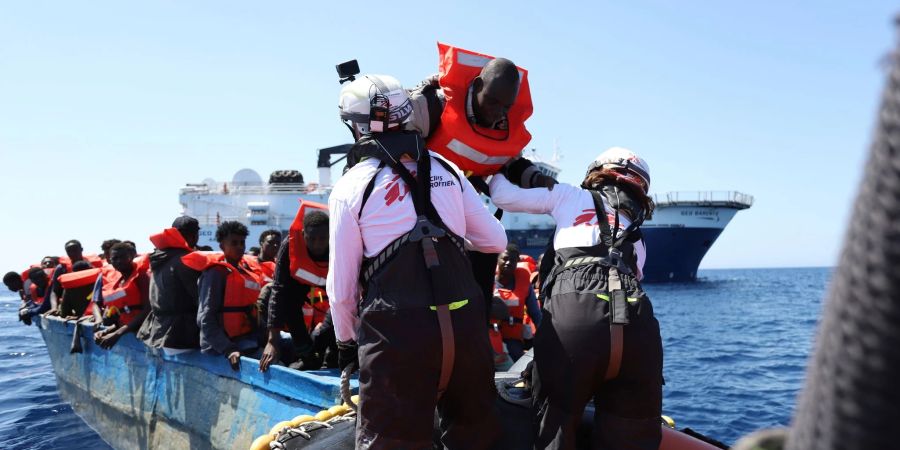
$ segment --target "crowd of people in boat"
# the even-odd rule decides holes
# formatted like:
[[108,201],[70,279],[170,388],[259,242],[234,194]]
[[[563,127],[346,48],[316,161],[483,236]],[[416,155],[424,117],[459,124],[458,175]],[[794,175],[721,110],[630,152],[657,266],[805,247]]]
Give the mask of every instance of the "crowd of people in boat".
[[[328,276],[328,215],[319,208],[302,215],[300,239],[305,250],[300,258],[294,257],[292,270],[292,245],[281,230],[269,229],[259,235],[259,245],[246,249],[248,230],[242,223],[231,221],[219,224],[215,236],[221,251],[198,245],[199,221],[186,215],[176,218],[171,227],[149,237],[154,249],[148,253],[138,253],[135,241],[103,240],[99,254],[85,254],[80,241],[72,239],[64,244],[65,256],[48,256],[21,272],[6,272],[2,283],[20,296],[19,320],[29,326],[38,315],[61,317],[66,320],[97,324],[94,340],[102,349],[112,348],[124,334],[133,333],[147,345],[171,354],[200,349],[206,353],[224,355],[236,369],[241,355],[260,359],[264,372],[273,363],[301,370],[337,368],[336,341],[323,277],[315,279],[315,272]],[[539,303],[537,262],[531,256],[522,254],[513,243],[498,257],[489,331],[497,370],[509,368],[529,348],[541,316]]]
[[[522,373],[527,386],[533,389],[535,448],[572,448],[585,405],[593,399],[595,406],[594,448],[654,449],[661,441],[662,349],[658,323],[640,281],[646,252],[640,232],[641,222],[652,214],[649,165],[634,152],[614,146],[590,161],[580,186],[559,183],[519,156],[531,137],[523,124],[532,111],[527,72],[512,62],[440,44],[440,74],[407,91],[393,76],[377,75],[356,76],[358,69],[338,66],[342,81],[338,112],[355,139],[344,174],[332,188],[327,206],[303,201],[287,237],[276,229],[261,234],[256,256],[246,251],[247,228],[239,222],[221,222],[215,234],[219,252],[197,249],[199,223],[186,215],[150,238],[154,251],[139,255],[134,243],[108,241],[101,256],[86,256],[77,240],[65,243],[66,257],[48,257],[23,272],[9,272],[3,281],[23,297],[20,316],[26,323],[39,313],[99,323],[94,338],[101,347],[111,348],[126,332],[165,352],[201,351],[221,355],[236,369],[243,354],[258,357],[263,371],[278,363],[302,370],[336,367],[347,373],[359,369],[357,448],[432,448],[435,410],[445,448],[489,449],[499,432],[493,376],[533,346],[534,362]],[[534,261],[509,244],[504,228],[479,195],[488,195],[501,210],[551,215],[557,226],[544,257]]]

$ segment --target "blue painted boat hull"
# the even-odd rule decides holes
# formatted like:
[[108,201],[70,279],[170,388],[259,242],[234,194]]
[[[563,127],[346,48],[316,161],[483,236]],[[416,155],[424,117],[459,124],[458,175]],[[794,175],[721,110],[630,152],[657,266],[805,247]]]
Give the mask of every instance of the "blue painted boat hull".
[[61,397],[108,443],[118,449],[174,448],[215,449],[248,448],[255,438],[268,432],[275,423],[304,414],[311,415],[339,403],[339,378],[336,371],[300,372],[276,366],[264,374],[259,372],[257,360],[242,357],[240,371],[233,371],[222,356],[205,355],[197,351],[171,356],[147,347],[131,334],[124,336],[112,350],[102,350],[92,342],[93,326],[83,324],[82,354],[69,354],[75,325],[56,318],[41,318],[38,323],[52,362]]
[[643,227],[642,231],[647,248],[648,255],[643,271],[644,275],[643,283],[669,282],[684,282],[695,281],[698,267],[707,252],[722,232],[723,228],[652,227]]

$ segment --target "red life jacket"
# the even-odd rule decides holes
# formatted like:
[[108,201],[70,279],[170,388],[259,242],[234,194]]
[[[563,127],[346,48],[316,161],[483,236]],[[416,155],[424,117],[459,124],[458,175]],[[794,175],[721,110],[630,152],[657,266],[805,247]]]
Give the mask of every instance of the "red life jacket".
[[499,296],[508,308],[510,319],[505,321],[491,320],[499,325],[503,339],[508,339],[523,340],[523,327],[525,316],[525,302],[531,288],[529,281],[530,275],[526,268],[516,267],[515,272],[515,286],[514,290],[499,288],[495,290],[495,295]]
[[301,200],[299,209],[289,229],[289,255],[291,275],[298,281],[306,285],[324,287],[326,283],[328,268],[327,264],[323,265],[312,260],[309,256],[307,246],[302,234],[303,220],[307,212],[317,209],[327,212],[327,205],[309,201]]
[[495,368],[506,370],[505,369],[504,365],[508,362],[509,358],[508,354],[504,346],[503,337],[499,329],[492,324],[489,328],[489,337],[493,352]]
[[259,263],[264,283],[268,283],[274,281],[274,276],[276,264],[274,261],[264,261],[266,262]]
[[237,337],[250,333],[256,328],[257,312],[256,304],[261,288],[262,276],[260,267],[254,258],[243,257],[236,268],[226,261],[224,255],[220,252],[193,252],[181,257],[185,265],[195,270],[202,271],[215,265],[222,266],[228,270],[222,312],[224,330],[229,337]]
[[516,265],[526,268],[529,272],[534,273],[537,267],[535,259],[529,255],[520,255],[518,264]]
[[[70,272],[59,276],[58,279],[61,286],[64,290],[92,285],[96,282],[102,271],[100,268],[93,268],[74,272]],[[93,312],[93,302],[89,302],[83,314],[85,316],[90,316]]]
[[494,57],[438,43],[439,55],[439,83],[445,97],[445,102],[440,125],[431,134],[427,142],[427,147],[453,162],[466,174],[485,175],[496,173],[503,165],[522,151],[531,139],[524,122],[531,116],[533,109],[528,79],[528,71],[519,67],[520,83],[517,98],[507,114],[508,130],[493,130],[469,122],[466,111],[469,88],[486,63]]
[[308,331],[312,332],[316,325],[323,322],[327,313],[331,307],[326,293],[324,289],[314,285],[310,290],[308,296],[308,302],[303,303],[302,307],[304,318]]
[[[113,268],[111,272],[107,269],[107,273],[103,275],[103,282],[102,293],[104,313],[110,316],[118,313],[118,325],[127,325],[136,316],[143,307],[140,290],[136,281],[139,276],[147,271],[149,267],[149,261],[145,258],[141,260],[134,258],[132,272],[127,280],[123,280],[122,274]],[[104,267],[112,267],[110,264]]]
[[151,235],[149,239],[156,249],[181,248],[189,251],[194,250],[190,248],[181,234],[176,228],[166,228],[162,232]]

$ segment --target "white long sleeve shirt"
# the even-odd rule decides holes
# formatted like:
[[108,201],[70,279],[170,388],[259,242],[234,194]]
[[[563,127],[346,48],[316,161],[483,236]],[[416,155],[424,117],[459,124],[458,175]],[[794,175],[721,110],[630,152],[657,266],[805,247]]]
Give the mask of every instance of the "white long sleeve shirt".
[[[379,161],[373,158],[358,164],[342,176],[334,187],[329,199],[330,231],[329,272],[326,285],[337,340],[344,341],[357,338],[358,318],[357,304],[360,299],[359,275],[363,258],[375,256],[389,244],[412,229],[417,217],[409,191],[403,180],[388,167],[378,170]],[[488,210],[477,192],[456,167],[451,164],[458,176],[454,176],[433,158],[431,166],[431,201],[447,228],[455,234],[465,238],[469,247],[475,250],[498,254],[507,246],[507,238],[503,227]],[[364,190],[374,175],[376,179],[374,187],[364,206],[361,216],[360,211]],[[403,163],[413,174],[417,164],[410,160]]]
[[[511,212],[522,212],[538,214],[550,214],[557,223],[554,238],[554,248],[558,250],[563,248],[593,246],[601,242],[593,198],[589,191],[578,187],[563,183],[556,184],[552,190],[545,188],[522,189],[512,184],[501,173],[493,176],[489,186],[492,200],[498,207]],[[646,256],[646,248],[642,239],[634,243],[638,268],[636,276],[639,280],[644,276],[642,272]],[[615,223],[615,211],[608,203],[604,203],[605,217],[611,228]],[[619,214],[619,228],[624,229],[630,225],[631,221],[627,215]]]

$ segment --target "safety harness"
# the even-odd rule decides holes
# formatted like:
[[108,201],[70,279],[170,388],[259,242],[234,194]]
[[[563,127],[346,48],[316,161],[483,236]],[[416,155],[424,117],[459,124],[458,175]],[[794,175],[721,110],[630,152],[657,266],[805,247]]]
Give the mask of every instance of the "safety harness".
[[[630,321],[628,304],[637,300],[628,297],[627,292],[623,287],[623,277],[635,277],[634,269],[625,256],[623,250],[633,254],[631,243],[639,238],[639,228],[644,219],[643,208],[629,209],[635,219],[619,234],[619,215],[620,207],[624,202],[610,202],[615,212],[614,226],[611,228],[606,218],[603,196],[599,190],[588,190],[593,199],[601,240],[600,244],[590,247],[565,248],[557,251],[556,263],[543,285],[541,291],[541,298],[549,298],[554,282],[559,274],[575,267],[591,264],[599,264],[608,270],[608,294],[596,294],[598,299],[609,302],[610,346],[610,357],[605,376],[606,381],[615,378],[618,374],[621,366],[624,343],[624,328]],[[614,196],[618,194],[618,189],[612,186]]]
[[[371,279],[407,244],[418,244],[431,280],[432,302],[429,308],[437,313],[442,345],[442,359],[438,390],[438,399],[442,396],[449,383],[455,359],[454,331],[450,311],[466,306],[468,299],[443,303],[438,300],[449,281],[440,276],[441,257],[435,246],[436,241],[445,239],[464,256],[465,252],[463,240],[448,230],[431,202],[431,158],[418,134],[412,133],[390,133],[371,137],[358,143],[357,156],[378,158],[381,162],[378,171],[387,164],[405,183],[409,190],[417,216],[415,224],[411,230],[395,240],[377,255],[364,261],[360,276],[363,287],[367,287]],[[365,189],[360,210],[360,217],[366,201],[373,190],[377,172]],[[415,178],[400,160],[404,157],[408,157],[417,162]],[[435,158],[452,174],[457,174],[448,163],[439,158]]]

